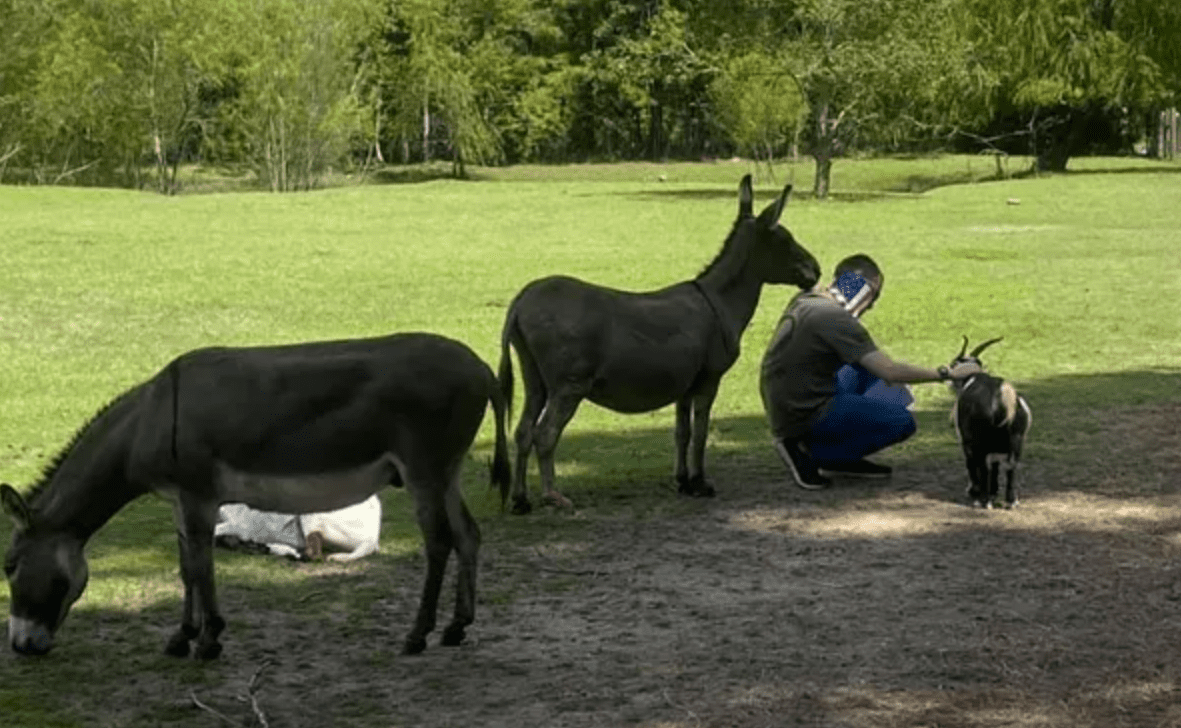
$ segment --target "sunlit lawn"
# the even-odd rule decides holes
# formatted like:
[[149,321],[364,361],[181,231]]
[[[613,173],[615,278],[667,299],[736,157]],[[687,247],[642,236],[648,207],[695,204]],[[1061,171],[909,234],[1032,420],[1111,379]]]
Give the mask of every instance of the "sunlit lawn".
[[[0,478],[24,488],[96,408],[186,350],[213,344],[262,344],[425,330],[462,339],[495,367],[504,308],[523,283],[559,271],[632,291],[654,288],[695,275],[715,254],[737,213],[736,186],[749,163],[714,163],[475,170],[480,181],[349,187],[304,194],[236,193],[167,197],[127,191],[0,187],[4,226],[0,251]],[[1029,445],[1030,458],[1069,457],[1073,431],[1102,408],[1181,397],[1168,379],[1138,378],[1130,389],[1086,385],[1114,373],[1181,371],[1181,167],[1130,160],[1075,160],[1080,173],[1045,178],[983,182],[900,195],[938,180],[979,179],[996,171],[991,157],[948,157],[939,159],[842,161],[834,168],[835,201],[795,199],[783,221],[829,272],[837,260],[856,251],[873,254],[886,270],[885,296],[865,322],[890,355],[929,366],[945,362],[958,350],[960,337],[1006,337],[987,357],[993,368],[1025,386],[1078,374],[1078,389],[1057,387],[1056,401],[1034,402],[1038,432]],[[671,410],[624,417],[587,405],[575,416],[559,454],[559,474],[585,502],[657,504],[672,496],[655,486],[671,475]],[[117,610],[166,607],[179,617],[175,546],[169,508],[149,497],[117,516],[90,545],[92,582],[78,609],[100,604]],[[709,458],[731,482],[775,468],[762,420],[757,384],[759,357],[792,290],[769,287],[743,340],[743,357],[723,382]],[[465,479],[469,502],[482,522],[499,519],[499,502],[486,492],[485,468],[491,430],[487,421]],[[398,555],[418,548],[404,493],[387,493],[383,551]],[[948,458],[955,452],[946,428],[929,426],[899,450],[899,457]],[[806,192],[812,184],[810,163],[777,164],[774,183],[761,171],[758,204],[767,204],[787,180]],[[219,574],[238,583],[304,577],[261,567],[247,558],[219,558]],[[0,678],[0,704],[26,710],[31,724],[46,717],[28,701],[34,675]],[[940,387],[919,387],[920,422],[942,422],[949,399]],[[507,527],[526,538],[531,525],[519,521]],[[7,544],[9,524],[0,522],[0,544]]]

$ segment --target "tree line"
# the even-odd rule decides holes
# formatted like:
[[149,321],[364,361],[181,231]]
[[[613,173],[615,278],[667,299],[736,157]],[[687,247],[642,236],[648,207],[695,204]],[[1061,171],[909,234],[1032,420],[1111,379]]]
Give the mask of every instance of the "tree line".
[[0,0],[0,181],[117,185],[176,191],[178,166],[191,161],[253,169],[263,186],[278,191],[314,188],[328,170],[443,159],[460,176],[468,164],[719,157],[740,154],[768,160],[793,152],[816,160],[815,194],[825,196],[833,160],[856,150],[986,149],[1031,154],[1042,169],[1063,169],[1072,154],[1126,150],[1134,140],[1157,138],[1149,124],[1181,95],[1181,3],[1150,0],[646,0]]

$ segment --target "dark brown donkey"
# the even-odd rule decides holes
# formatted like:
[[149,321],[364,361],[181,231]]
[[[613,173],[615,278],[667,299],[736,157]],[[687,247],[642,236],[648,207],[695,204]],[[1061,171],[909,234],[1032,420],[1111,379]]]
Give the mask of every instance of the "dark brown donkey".
[[697,496],[714,496],[714,489],[705,482],[703,461],[711,407],[721,378],[738,358],[740,337],[754,314],[764,283],[786,283],[809,288],[819,279],[819,263],[778,223],[792,187],[788,185],[776,201],[754,217],[751,178],[747,174],[740,183],[738,217],[718,256],[694,279],[648,293],[623,292],[563,276],[546,277],[527,284],[510,305],[503,330],[499,378],[504,398],[511,403],[513,376],[509,345],[517,351],[524,388],[524,406],[515,434],[517,448],[512,511],[525,514],[531,510],[526,488],[526,467],[530,451],[536,451],[545,498],[560,505],[569,504],[554,488],[554,451],[563,430],[584,398],[619,413],[646,412],[676,402],[676,480],[682,493]]
[[183,620],[165,648],[168,654],[184,657],[195,639],[197,658],[217,658],[222,648],[218,638],[225,625],[216,604],[212,558],[214,528],[220,503],[241,502],[262,510],[296,513],[335,510],[363,500],[387,485],[408,487],[426,543],[426,580],[416,621],[403,646],[407,654],[422,651],[435,624],[438,598],[450,551],[457,551],[459,572],[454,618],[441,637],[444,645],[458,645],[474,616],[479,531],[462,500],[459,484],[460,467],[492,400],[497,438],[491,476],[506,499],[511,478],[505,433],[505,404],[491,369],[464,344],[430,334],[412,333],[379,338],[270,347],[201,349],[180,356],[151,379],[122,394],[84,425],[25,498],[9,485],[0,486],[3,508],[17,524],[3,567],[11,588],[10,644],[18,653],[43,654],[52,649],[54,634],[85,587],[88,573],[83,549],[90,536],[131,500],[152,491],[172,500],[178,530],[184,597]]

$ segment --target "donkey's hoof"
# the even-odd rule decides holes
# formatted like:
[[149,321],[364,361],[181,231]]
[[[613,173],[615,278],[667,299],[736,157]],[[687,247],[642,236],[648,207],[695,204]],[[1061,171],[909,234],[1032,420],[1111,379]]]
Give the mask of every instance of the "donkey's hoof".
[[405,655],[416,655],[422,653],[425,649],[427,645],[426,641],[424,637],[408,636],[405,641],[402,652]]
[[706,498],[711,498],[716,496],[716,492],[712,485],[708,484],[703,478],[692,478],[678,485],[678,492],[691,497]]
[[526,515],[532,511],[532,505],[526,496],[514,496],[511,512],[515,515]]
[[573,509],[573,502],[555,490],[547,493],[543,494],[543,500],[547,505],[561,509]]
[[190,648],[189,639],[182,631],[178,630],[169,638],[164,651],[166,655],[183,658],[188,656]]
[[444,631],[441,640],[441,645],[450,647],[459,646],[463,641],[465,637],[465,628],[462,626],[449,626]]
[[213,660],[219,658],[223,649],[221,644],[216,641],[198,644],[194,654],[195,658],[203,660]]

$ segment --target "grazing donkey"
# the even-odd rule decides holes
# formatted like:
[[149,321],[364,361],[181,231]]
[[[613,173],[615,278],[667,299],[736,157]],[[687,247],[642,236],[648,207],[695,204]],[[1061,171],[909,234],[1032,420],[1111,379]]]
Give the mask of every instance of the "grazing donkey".
[[219,504],[236,501],[262,510],[301,513],[335,510],[364,500],[386,485],[406,485],[415,502],[427,554],[426,580],[416,621],[403,646],[406,653],[419,653],[435,624],[437,601],[450,550],[458,553],[459,571],[454,619],[443,633],[442,644],[459,645],[474,615],[479,531],[460,496],[459,471],[491,400],[495,416],[496,443],[491,475],[505,501],[511,479],[504,425],[506,407],[491,369],[462,343],[430,334],[410,333],[380,338],[267,347],[201,349],[179,356],[154,377],[119,396],[83,426],[26,497],[7,485],[0,486],[3,507],[17,525],[3,566],[11,588],[10,645],[19,653],[44,654],[51,649],[55,633],[86,585],[88,571],[83,549],[90,536],[131,500],[153,491],[174,502],[184,594],[183,622],[167,643],[166,653],[185,657],[194,638],[198,658],[217,658],[222,648],[217,638],[225,625],[216,602],[212,557],[213,537]]
[[[1004,469],[1006,473],[1006,508],[1016,507],[1018,501],[1015,479],[1024,439],[1032,422],[1032,414],[1028,404],[1007,381],[982,372],[963,380],[953,380],[951,386],[956,396],[951,415],[952,422],[964,452],[970,481],[966,495],[976,507],[991,508],[999,490],[999,470]],[[965,335],[960,354],[952,361],[952,365],[967,361],[980,365],[979,353],[1002,338],[995,338],[978,345],[967,355],[968,339]]]
[[741,335],[752,318],[764,283],[787,283],[810,288],[821,275],[817,261],[778,223],[792,187],[787,185],[778,199],[755,218],[750,174],[740,184],[738,217],[718,256],[695,278],[654,292],[632,293],[599,286],[566,276],[547,277],[527,284],[509,306],[503,330],[499,377],[503,395],[511,405],[513,376],[509,345],[517,351],[524,388],[524,406],[514,435],[517,447],[513,494],[513,513],[530,512],[524,473],[531,450],[536,451],[545,499],[562,506],[570,503],[554,489],[554,452],[561,433],[584,398],[619,413],[648,412],[676,401],[675,476],[680,492],[696,496],[714,496],[714,489],[705,482],[703,461],[710,411],[722,376],[737,360]]

